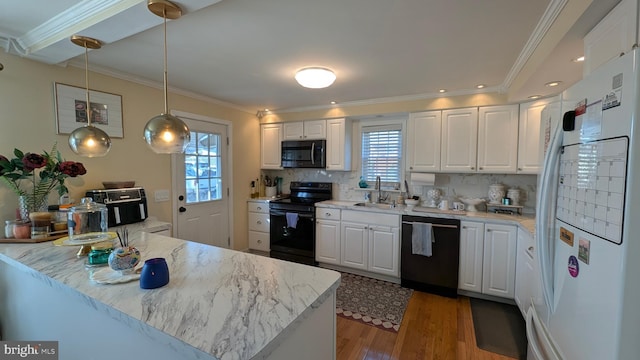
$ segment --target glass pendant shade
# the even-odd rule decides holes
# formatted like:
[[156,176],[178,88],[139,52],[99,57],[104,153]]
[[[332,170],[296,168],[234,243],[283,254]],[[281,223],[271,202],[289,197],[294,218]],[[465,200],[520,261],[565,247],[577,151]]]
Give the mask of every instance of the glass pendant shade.
[[182,13],[181,7],[167,0],[148,0],[147,5],[148,9],[157,16],[163,17],[164,23],[164,112],[150,119],[145,126],[144,131],[144,139],[149,146],[155,153],[162,154],[183,153],[190,141],[190,131],[187,125],[179,118],[169,114],[168,107],[168,91],[167,50],[167,45],[166,26],[167,18],[172,19],[176,19],[180,17]]
[[70,39],[72,43],[85,48],[85,73],[86,99],[85,108],[87,120],[87,125],[76,129],[71,133],[68,140],[71,150],[78,155],[88,157],[101,157],[106,155],[111,149],[111,140],[108,134],[104,131],[96,127],[91,124],[91,109],[89,83],[88,62],[88,49],[100,49],[102,44],[99,40],[79,35],[73,35]]
[[98,157],[105,156],[110,151],[111,145],[111,139],[104,131],[91,125],[87,125],[76,129],[69,135],[69,145],[73,152],[81,156],[90,157]]
[[168,114],[161,114],[154,117],[147,122],[144,131],[144,139],[154,152],[161,154],[183,153],[190,141],[190,130],[184,122],[175,116]]

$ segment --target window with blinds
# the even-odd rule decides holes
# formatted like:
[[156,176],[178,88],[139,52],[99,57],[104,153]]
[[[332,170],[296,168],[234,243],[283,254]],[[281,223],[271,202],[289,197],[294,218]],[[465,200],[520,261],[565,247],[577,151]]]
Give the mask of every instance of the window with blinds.
[[375,181],[377,176],[380,176],[382,182],[400,182],[401,176],[402,134],[402,128],[401,124],[388,124],[390,125],[370,126],[362,126],[362,175],[366,181]]

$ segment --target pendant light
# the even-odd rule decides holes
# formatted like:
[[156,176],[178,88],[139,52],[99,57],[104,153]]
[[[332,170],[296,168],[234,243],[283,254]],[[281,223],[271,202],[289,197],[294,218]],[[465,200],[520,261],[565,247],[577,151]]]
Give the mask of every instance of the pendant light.
[[154,117],[148,121],[144,129],[144,139],[154,152],[161,154],[183,153],[190,141],[190,131],[187,125],[183,121],[176,117],[169,114],[168,108],[167,53],[167,43],[166,28],[167,18],[172,19],[178,19],[182,14],[182,10],[178,5],[166,0],[148,0],[147,5],[149,10],[156,15],[163,17],[164,23],[164,112]]
[[86,96],[86,105],[85,109],[87,118],[87,125],[76,129],[69,135],[69,145],[73,152],[81,156],[90,157],[98,157],[105,156],[109,151],[111,147],[111,140],[108,134],[104,131],[96,127],[91,124],[91,113],[88,64],[88,49],[100,49],[102,45],[99,40],[88,37],[77,35],[73,35],[70,40],[76,45],[81,46],[85,48],[85,74]]

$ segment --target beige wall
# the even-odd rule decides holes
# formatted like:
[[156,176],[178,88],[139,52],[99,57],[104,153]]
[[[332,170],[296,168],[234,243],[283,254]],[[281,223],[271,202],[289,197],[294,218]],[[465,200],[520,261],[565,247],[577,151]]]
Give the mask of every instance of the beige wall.
[[[142,139],[142,132],[147,120],[161,112],[164,107],[162,90],[94,73],[90,74],[90,88],[97,90],[122,95],[124,139],[113,139],[111,152],[104,158],[83,158],[73,154],[67,144],[68,135],[56,135],[53,83],[58,82],[84,87],[84,69],[43,64],[3,53],[2,60],[5,68],[0,74],[0,153],[10,158],[15,147],[27,152],[48,151],[56,141],[64,159],[83,162],[88,173],[81,177],[67,181],[71,197],[77,200],[89,189],[102,188],[101,182],[105,180],[134,180],[147,191],[149,214],[165,221],[172,221],[171,202],[155,202],[153,195],[155,190],[164,189],[171,190],[171,156],[154,154]],[[247,249],[247,219],[246,200],[249,196],[249,183],[259,175],[259,123],[255,115],[217,104],[174,94],[169,94],[170,109],[207,116],[232,122],[233,179],[234,233],[233,248],[238,249]],[[0,220],[13,219],[18,198],[5,186],[0,184]],[[53,196],[49,203],[56,203]]]

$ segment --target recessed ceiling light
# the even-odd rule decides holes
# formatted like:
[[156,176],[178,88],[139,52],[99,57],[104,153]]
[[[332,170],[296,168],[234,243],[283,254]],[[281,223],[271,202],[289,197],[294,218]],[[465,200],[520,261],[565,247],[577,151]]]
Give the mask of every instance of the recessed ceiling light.
[[338,103],[336,101],[332,101],[331,100],[330,104],[334,105]]
[[485,87],[487,85],[481,84],[480,84],[476,86],[476,88],[481,89]]
[[559,85],[563,82],[561,81],[551,81],[553,82],[549,82],[545,84],[545,86],[550,87],[554,87]]
[[264,109],[265,112],[269,112],[270,110],[267,108]]
[[527,98],[531,99],[537,99],[541,97],[541,95],[532,95]]
[[446,89],[439,89],[439,91],[438,89],[439,93],[445,93],[446,91]]
[[325,88],[329,86],[335,81],[336,77],[335,73],[329,69],[320,67],[308,67],[300,70],[296,73],[295,78],[298,83],[303,87],[317,89],[321,88]]
[[573,59],[573,62],[582,62],[586,59],[585,58],[584,56],[580,56],[580,57]]

